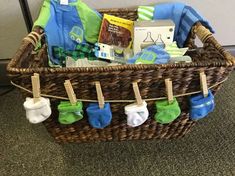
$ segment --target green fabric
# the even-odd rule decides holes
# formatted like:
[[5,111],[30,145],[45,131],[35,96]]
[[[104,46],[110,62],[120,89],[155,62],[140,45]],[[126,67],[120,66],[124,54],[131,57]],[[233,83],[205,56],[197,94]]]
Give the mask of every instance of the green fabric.
[[59,105],[58,106],[59,115],[59,119],[58,119],[61,124],[71,124],[82,119],[83,117],[83,107],[82,102],[77,102],[77,104],[75,105],[71,105],[71,103],[67,101],[61,101]]
[[62,47],[58,47],[56,46],[52,47],[53,52],[53,56],[57,58],[60,58],[60,62],[63,63],[65,62],[67,56],[71,57],[72,58],[76,61],[79,59],[88,58],[88,60],[95,60],[97,59],[94,53],[93,46],[92,46],[88,44],[79,44],[76,46],[76,50],[72,51],[65,51]]
[[154,11],[154,7],[152,6],[139,6],[138,9],[138,20],[151,20],[153,19]]
[[85,37],[86,41],[90,42],[91,43],[96,43],[98,39],[100,28],[101,23],[102,19],[101,18],[96,12],[91,9],[84,3],[80,0],[79,0],[76,7],[80,17],[83,24]]
[[159,123],[163,124],[167,124],[172,122],[181,114],[181,110],[178,103],[176,99],[174,98],[173,102],[170,104],[169,105],[168,100],[165,100],[157,101],[155,104],[157,111],[157,112],[154,118]]
[[40,15],[38,19],[34,22],[33,29],[36,26],[41,26],[39,27],[45,28],[45,27],[47,24],[50,17],[50,0],[44,0],[42,7],[40,11]]

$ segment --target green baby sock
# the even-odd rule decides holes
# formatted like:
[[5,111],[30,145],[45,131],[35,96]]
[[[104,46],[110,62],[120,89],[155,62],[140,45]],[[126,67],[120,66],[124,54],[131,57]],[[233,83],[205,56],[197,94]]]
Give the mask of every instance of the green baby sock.
[[175,97],[173,101],[170,105],[167,100],[157,101],[155,104],[157,109],[157,113],[156,113],[155,117],[154,117],[157,122],[163,124],[167,124],[172,122],[181,114],[181,110],[177,101]]
[[60,102],[60,103],[58,107],[59,113],[59,122],[62,124],[71,124],[82,119],[83,117],[83,109],[82,109],[83,107],[82,102],[77,102],[77,104],[75,105],[71,105],[71,103],[67,101],[64,101]]

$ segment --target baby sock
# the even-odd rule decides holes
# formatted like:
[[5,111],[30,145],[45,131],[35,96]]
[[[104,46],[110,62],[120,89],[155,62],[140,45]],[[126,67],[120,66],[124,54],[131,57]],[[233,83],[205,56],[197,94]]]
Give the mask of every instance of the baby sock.
[[176,99],[174,98],[173,102],[170,104],[169,105],[168,100],[157,101],[156,104],[157,112],[154,118],[159,123],[163,124],[167,124],[172,122],[181,114],[181,110],[178,103]]
[[82,102],[77,102],[76,105],[71,105],[71,103],[67,101],[63,101],[58,105],[59,115],[59,119],[58,119],[61,124],[71,124],[82,119],[83,117],[83,112],[82,108],[83,108]]
[[40,123],[44,121],[51,115],[50,100],[46,98],[41,97],[39,102],[35,103],[33,98],[28,98],[27,96],[26,100],[23,105],[26,111],[26,116],[29,121],[34,124]]
[[149,114],[149,112],[147,108],[147,104],[144,100],[143,105],[139,106],[136,103],[128,105],[125,108],[125,113],[127,116],[127,122],[128,126],[135,127],[142,125],[148,118]]
[[90,103],[86,110],[87,111],[88,119],[89,122],[92,127],[100,129],[107,127],[111,122],[112,118],[112,114],[111,110],[110,105],[109,103],[105,103],[104,108],[102,109],[100,109],[98,103]]
[[214,97],[211,91],[209,89],[209,93],[207,97],[205,97],[201,94],[196,94],[198,95],[191,96],[190,101],[191,108],[190,113],[190,118],[193,120],[197,120],[201,119],[205,117],[211,112],[215,109]]

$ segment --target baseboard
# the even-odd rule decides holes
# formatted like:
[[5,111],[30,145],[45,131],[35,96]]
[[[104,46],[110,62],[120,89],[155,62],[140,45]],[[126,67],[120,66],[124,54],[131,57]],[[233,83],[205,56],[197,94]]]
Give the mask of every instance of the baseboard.
[[10,82],[9,78],[7,77],[7,73],[6,69],[8,62],[9,64],[10,59],[0,59],[0,86],[7,86],[11,85]]

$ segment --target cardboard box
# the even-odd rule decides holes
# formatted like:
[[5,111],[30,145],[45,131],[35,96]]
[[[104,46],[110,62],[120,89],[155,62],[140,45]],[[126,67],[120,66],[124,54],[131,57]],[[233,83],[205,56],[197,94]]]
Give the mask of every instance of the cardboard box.
[[146,47],[152,45],[160,43],[169,44],[171,44],[173,41],[174,36],[175,26],[174,22],[171,20],[158,20],[156,21],[138,21],[134,22],[134,42],[133,46],[134,54],[136,54]]

